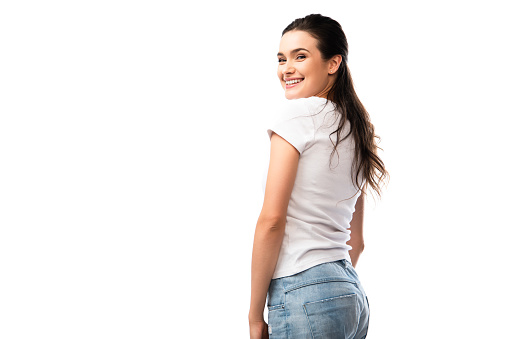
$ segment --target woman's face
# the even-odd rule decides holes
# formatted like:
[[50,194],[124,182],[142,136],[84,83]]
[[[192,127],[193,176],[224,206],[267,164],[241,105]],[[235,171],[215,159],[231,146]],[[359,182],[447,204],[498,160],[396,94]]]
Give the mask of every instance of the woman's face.
[[285,92],[285,98],[292,99],[305,98],[315,96],[326,98],[326,95],[332,86],[337,76],[336,71],[340,64],[342,58],[340,55],[333,58],[329,61],[322,60],[321,54],[317,48],[317,40],[308,33],[303,31],[294,30],[288,32],[283,35],[280,42],[279,51],[277,55],[279,63],[277,73],[278,77]]

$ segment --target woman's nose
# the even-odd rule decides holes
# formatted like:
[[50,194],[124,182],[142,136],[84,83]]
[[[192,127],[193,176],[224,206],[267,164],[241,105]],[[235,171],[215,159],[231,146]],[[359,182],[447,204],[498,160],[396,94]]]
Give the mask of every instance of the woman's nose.
[[294,72],[294,68],[291,62],[291,61],[288,60],[285,64],[285,66],[282,72],[284,76],[285,75],[289,73],[293,73]]
[[285,77],[286,74],[290,74],[294,72],[294,70],[292,66],[286,66],[286,68],[282,71],[284,72],[282,72]]

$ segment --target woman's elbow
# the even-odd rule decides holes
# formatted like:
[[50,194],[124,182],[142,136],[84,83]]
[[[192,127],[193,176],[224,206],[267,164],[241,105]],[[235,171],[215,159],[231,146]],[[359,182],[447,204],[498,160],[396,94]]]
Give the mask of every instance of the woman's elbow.
[[359,252],[363,252],[365,246],[364,242],[350,242],[349,244],[353,249],[354,250]]

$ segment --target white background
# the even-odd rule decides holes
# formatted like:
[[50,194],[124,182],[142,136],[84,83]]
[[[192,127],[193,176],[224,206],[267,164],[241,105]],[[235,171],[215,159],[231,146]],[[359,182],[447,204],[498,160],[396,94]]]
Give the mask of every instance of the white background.
[[356,268],[371,304],[369,338],[498,338],[506,332],[506,236],[506,172],[507,78],[506,19],[500,1],[423,1],[331,1],[231,2],[103,1],[4,1],[0,11],[0,338],[248,338],[248,314],[250,299],[250,269],[253,235],[262,202],[261,178],[270,148],[265,123],[275,112],[270,107],[284,95],[276,76],[278,46],[282,30],[293,20],[314,12],[329,16],[341,23],[349,42],[349,64],[358,95],[369,112],[380,139],[380,155],[392,177],[381,198],[368,198],[364,227],[366,247]]

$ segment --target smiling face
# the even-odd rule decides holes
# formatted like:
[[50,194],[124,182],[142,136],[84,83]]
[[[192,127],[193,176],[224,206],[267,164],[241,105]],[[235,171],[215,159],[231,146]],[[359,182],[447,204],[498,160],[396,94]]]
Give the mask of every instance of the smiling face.
[[325,97],[332,86],[337,76],[336,72],[342,59],[340,55],[334,57],[328,61],[323,60],[320,52],[317,48],[317,40],[308,33],[303,31],[294,30],[286,33],[282,36],[277,57],[279,62],[277,74],[285,93],[287,99],[292,99],[305,98],[313,96]]

